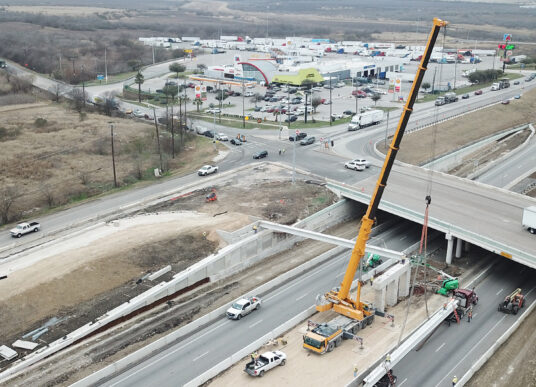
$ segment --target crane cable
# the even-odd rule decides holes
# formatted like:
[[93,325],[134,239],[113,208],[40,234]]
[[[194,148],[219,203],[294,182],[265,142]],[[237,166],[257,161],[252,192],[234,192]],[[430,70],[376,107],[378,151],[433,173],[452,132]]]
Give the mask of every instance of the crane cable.
[[[431,195],[433,179],[433,168],[431,167],[428,174],[426,192],[426,197],[425,199],[426,205],[421,236],[419,255],[421,254],[423,245],[424,245],[424,259],[423,264],[424,276],[424,280],[426,283],[426,266],[427,244],[428,212],[431,201]],[[409,313],[411,302],[415,287],[417,275],[419,268],[418,266],[413,273],[413,277],[411,281],[411,288],[407,303],[406,312],[399,337],[397,347],[399,346],[402,340]],[[438,107],[435,105],[433,131],[431,149],[432,155],[431,159],[432,167],[435,157],[437,134],[437,127]],[[425,303],[427,318],[430,318],[427,301],[427,291],[425,285],[424,289]],[[443,29],[443,37],[442,46],[443,54],[446,38],[446,25]],[[439,83],[441,86],[443,60],[441,60],[440,66]]]

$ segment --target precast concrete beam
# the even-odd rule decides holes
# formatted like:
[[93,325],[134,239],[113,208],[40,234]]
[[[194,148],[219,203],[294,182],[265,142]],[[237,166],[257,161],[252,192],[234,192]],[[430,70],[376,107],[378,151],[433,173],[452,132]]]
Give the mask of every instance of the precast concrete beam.
[[453,243],[453,238],[451,234],[446,234],[447,244],[446,261],[447,265],[450,265],[452,263]]
[[[263,228],[272,230],[278,232],[282,232],[320,241],[352,249],[355,245],[355,241],[350,240],[317,232],[279,224],[265,221],[259,221],[258,226]],[[386,258],[390,258],[398,260],[404,259],[406,257],[403,253],[392,250],[370,245],[366,245],[366,252],[374,254],[378,254]]]
[[363,385],[367,387],[372,387],[386,374],[387,370],[391,369],[407,355],[412,350],[437,328],[436,327],[444,321],[454,310],[457,306],[459,300],[452,300],[443,308],[441,308],[432,315],[429,320],[425,322],[422,326],[409,337],[397,348],[390,354],[390,362],[388,363],[382,361],[363,381]]
[[462,250],[463,240],[458,237],[457,239],[456,237],[456,250],[455,257],[457,258],[461,258]]
[[464,241],[464,252],[467,253],[470,251],[470,243],[466,241]]
[[410,267],[409,261],[406,260],[404,264],[398,263],[393,266],[388,270],[380,276],[373,281],[373,288],[378,290],[387,286],[391,282],[395,279],[396,280],[408,271]]

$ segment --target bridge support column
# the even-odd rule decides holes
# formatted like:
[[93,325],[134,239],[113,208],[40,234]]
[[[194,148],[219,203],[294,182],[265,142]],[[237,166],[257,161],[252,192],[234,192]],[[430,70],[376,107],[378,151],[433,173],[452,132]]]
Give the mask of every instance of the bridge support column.
[[461,258],[462,252],[462,250],[463,240],[459,238],[456,238],[456,248],[455,257],[457,258]]
[[375,289],[375,296],[374,307],[378,310],[382,312],[386,311],[385,310],[385,309],[386,288],[382,287],[381,289]]
[[386,290],[386,302],[387,306],[392,306],[396,305],[398,298],[398,284],[399,280],[397,279],[388,284]]
[[398,289],[398,293],[400,297],[404,297],[409,296],[410,288],[410,282],[411,270],[409,264],[407,269],[408,270],[399,277]]
[[471,246],[469,242],[465,241],[464,242],[464,252],[468,253],[470,250],[470,246]]
[[453,238],[451,234],[446,234],[447,244],[446,260],[446,264],[448,265],[452,263],[453,243]]

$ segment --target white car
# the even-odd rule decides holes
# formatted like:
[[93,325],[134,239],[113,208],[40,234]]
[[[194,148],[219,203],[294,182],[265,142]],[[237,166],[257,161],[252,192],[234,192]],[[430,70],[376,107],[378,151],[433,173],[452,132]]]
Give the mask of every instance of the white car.
[[321,92],[322,90],[322,88],[320,87],[313,87],[311,90],[315,92]]
[[262,107],[260,111],[262,112],[266,112],[268,110],[275,107],[272,106],[270,105],[266,105]]
[[145,115],[146,114],[139,109],[137,109],[132,112],[132,115],[139,118],[143,118]]
[[232,305],[226,312],[227,318],[239,320],[244,316],[250,313],[254,310],[258,310],[260,308],[261,300],[259,297],[249,297],[240,299],[234,303]]
[[367,160],[363,158],[357,158],[353,160],[351,160],[357,163],[362,164],[367,168],[371,167],[370,166],[370,162]]
[[338,82],[335,86],[338,88],[340,88],[346,86],[346,85],[345,83],[341,81],[342,82]]
[[218,171],[218,166],[206,165],[199,169],[198,171],[198,175],[201,176],[205,176],[210,174],[215,173]]
[[352,169],[356,171],[362,171],[366,168],[364,164],[356,162],[357,161],[353,160],[345,163],[345,168],[350,169]]
[[254,96],[254,92],[250,91],[246,91],[244,94],[245,97],[250,97]]
[[212,109],[208,109],[206,112],[210,114],[219,114],[221,113],[221,109],[217,108],[210,108]]
[[333,113],[331,116],[333,117],[331,118],[337,119],[341,119],[345,116],[342,114]]
[[372,92],[376,94],[385,95],[388,93],[384,90],[378,88],[374,88],[373,90],[372,88]]
[[229,140],[228,136],[224,133],[218,133],[216,136],[216,140],[221,141],[229,141]]

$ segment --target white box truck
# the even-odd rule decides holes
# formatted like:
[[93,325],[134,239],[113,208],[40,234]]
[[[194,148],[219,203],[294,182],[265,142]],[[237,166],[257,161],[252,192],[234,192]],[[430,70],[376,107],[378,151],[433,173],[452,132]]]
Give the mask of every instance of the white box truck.
[[354,131],[367,126],[378,124],[383,118],[383,110],[371,110],[363,113],[358,114],[354,115],[348,126],[348,131]]
[[522,226],[528,229],[529,233],[536,234],[536,206],[529,206],[531,207],[524,208],[523,213],[522,222]]

